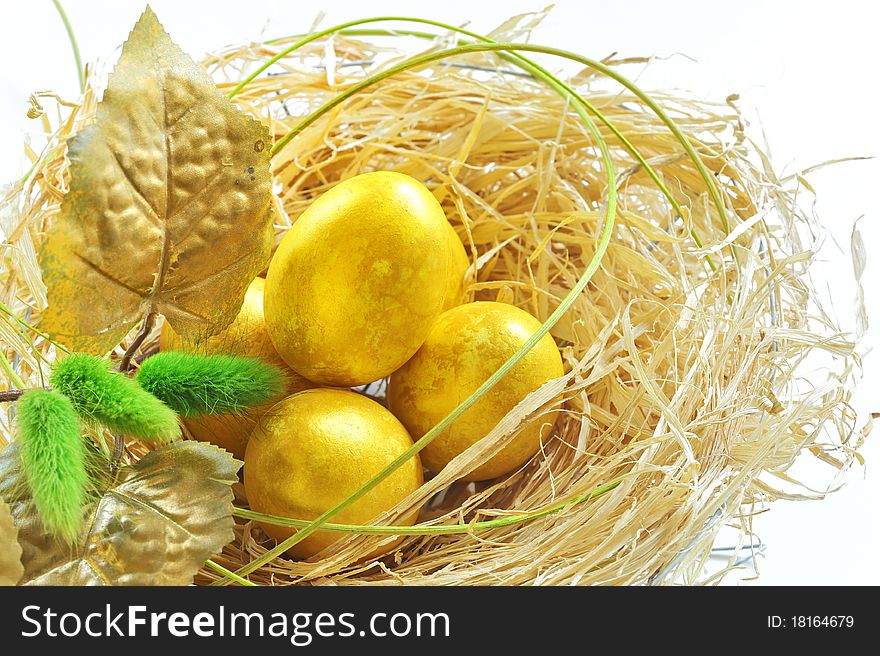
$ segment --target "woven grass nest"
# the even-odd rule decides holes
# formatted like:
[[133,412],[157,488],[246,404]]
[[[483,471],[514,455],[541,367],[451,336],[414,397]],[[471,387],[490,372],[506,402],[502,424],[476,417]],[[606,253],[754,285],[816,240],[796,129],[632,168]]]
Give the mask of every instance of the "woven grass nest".
[[[780,179],[752,140],[732,102],[713,104],[663,92],[644,97],[595,68],[581,66],[565,80],[608,120],[595,122],[616,171],[616,204],[610,242],[587,286],[551,331],[563,355],[567,374],[524,399],[490,434],[375,523],[392,524],[412,507],[421,507],[420,527],[466,524],[535,513],[532,519],[457,533],[413,535],[380,560],[362,559],[388,536],[342,534],[334,547],[306,562],[277,558],[249,575],[257,584],[688,584],[717,582],[735,566],[739,553],[711,571],[706,568],[717,533],[725,526],[738,530],[742,545],[751,542],[751,517],[776,499],[821,496],[858,457],[859,439],[848,400],[859,367],[853,344],[823,309],[810,281],[811,241],[821,228],[796,202],[797,179]],[[404,172],[424,182],[440,201],[472,259],[467,288],[469,300],[504,300],[546,320],[590,265],[608,221],[609,175],[596,139],[572,98],[494,52],[476,52],[401,72],[353,95],[296,135],[272,161],[277,193],[277,240],[312,200],[341,180],[377,168]],[[268,124],[278,139],[314,109],[378,71],[458,42],[458,36],[439,30],[435,40],[371,33],[319,38],[284,57],[235,96],[239,107]],[[23,209],[9,229],[0,282],[3,303],[16,315],[35,323],[47,301],[35,255],[67,187],[64,140],[90,119],[100,92],[92,75],[83,98],[57,126],[32,175],[9,191]],[[523,469],[497,480],[476,484],[455,481],[503,447],[522,419],[548,411],[561,391],[563,411],[552,437]],[[291,38],[227,49],[202,63],[228,92],[260,64],[298,40]],[[5,314],[0,322],[2,348],[23,378],[37,379],[41,356],[54,357],[47,342],[21,343]],[[233,571],[274,546],[255,522],[238,521],[235,540],[214,560]],[[824,489],[798,487],[790,468],[801,458],[817,458],[829,466]],[[492,36],[499,41],[524,41],[521,21]],[[827,365],[824,378],[804,378],[804,367],[818,357]],[[633,59],[602,63],[623,76]],[[3,407],[3,438],[10,441],[11,409]],[[208,584],[223,577],[205,568],[195,581]],[[588,500],[584,496],[611,483],[618,486]],[[675,123],[679,136],[658,116],[657,107]],[[382,382],[366,390],[381,399]]]

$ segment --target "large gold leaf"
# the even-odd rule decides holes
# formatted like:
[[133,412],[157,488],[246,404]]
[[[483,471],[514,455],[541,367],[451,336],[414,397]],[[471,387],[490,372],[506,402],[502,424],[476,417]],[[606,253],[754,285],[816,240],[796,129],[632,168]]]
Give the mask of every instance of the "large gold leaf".
[[34,511],[25,486],[21,485],[18,449],[14,443],[0,454],[0,496],[9,502],[19,532],[25,583],[33,585],[183,585],[191,583],[194,575],[204,562],[233,539],[232,490],[241,463],[222,450],[206,443],[182,441],[152,452],[133,465],[121,468],[112,480],[107,480],[101,495],[86,507],[87,518],[78,545],[71,548],[48,537]]
[[154,311],[165,315],[177,333],[194,338],[210,335],[226,327],[239,311],[248,284],[267,263],[272,242],[271,195],[267,129],[237,110],[217,88],[208,75],[172,42],[148,7],[134,28],[111,75],[94,123],[80,131],[68,145],[71,181],[58,218],[41,252],[41,266],[50,301],[40,327],[72,349],[101,355],[115,346],[139,320]]
[[23,573],[23,567],[21,563],[21,555],[22,551],[17,539],[18,532],[13,522],[9,506],[0,498],[0,586],[8,586],[15,585],[20,579]]

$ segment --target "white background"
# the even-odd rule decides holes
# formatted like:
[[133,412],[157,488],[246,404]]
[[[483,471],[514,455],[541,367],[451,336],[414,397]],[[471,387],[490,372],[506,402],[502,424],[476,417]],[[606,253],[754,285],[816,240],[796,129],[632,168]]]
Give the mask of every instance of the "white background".
[[[687,89],[699,97],[721,101],[733,92],[742,95],[740,105],[752,123],[752,135],[760,138],[764,129],[776,167],[790,173],[830,159],[880,153],[877,77],[877,18],[871,3],[840,0],[829,2],[650,0],[607,2],[560,0],[531,40],[601,58],[612,53],[662,56],[639,79],[643,86]],[[880,584],[880,516],[875,505],[880,498],[880,429],[866,444],[867,468],[850,471],[844,489],[819,502],[780,502],[754,523],[768,550],[759,562],[761,584]],[[152,6],[174,40],[195,58],[224,45],[308,31],[319,11],[325,12],[324,26],[362,17],[394,14],[427,17],[458,25],[468,21],[472,30],[486,33],[512,14],[542,9],[541,0],[493,2],[446,0],[441,2],[387,1],[354,2],[327,0],[306,3],[276,0],[214,1],[153,0]],[[25,173],[22,143],[29,130],[40,128],[25,117],[29,93],[49,88],[68,98],[76,98],[77,83],[68,39],[50,1],[0,2],[0,183]],[[838,252],[841,264],[829,268],[828,283],[836,293],[837,311],[848,321],[852,272],[841,252],[848,253],[851,225],[858,216],[869,254],[864,284],[869,316],[880,328],[880,264],[872,249],[880,243],[878,200],[880,193],[880,163],[876,160],[839,165],[808,176],[819,193],[816,208],[842,250]],[[65,7],[77,34],[84,61],[115,62],[119,47],[144,7],[141,1],[66,0]],[[861,413],[880,410],[880,356],[870,353],[865,360],[866,375],[854,405]],[[862,347],[867,350],[878,341],[873,327]]]

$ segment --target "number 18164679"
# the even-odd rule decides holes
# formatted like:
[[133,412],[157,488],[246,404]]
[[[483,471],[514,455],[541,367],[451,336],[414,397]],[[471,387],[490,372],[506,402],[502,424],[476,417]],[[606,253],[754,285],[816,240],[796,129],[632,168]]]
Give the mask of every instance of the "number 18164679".
[[786,617],[775,615],[769,615],[767,618],[767,624],[768,628],[824,628],[828,629],[843,628],[853,628],[854,624],[854,617],[849,615],[794,615]]

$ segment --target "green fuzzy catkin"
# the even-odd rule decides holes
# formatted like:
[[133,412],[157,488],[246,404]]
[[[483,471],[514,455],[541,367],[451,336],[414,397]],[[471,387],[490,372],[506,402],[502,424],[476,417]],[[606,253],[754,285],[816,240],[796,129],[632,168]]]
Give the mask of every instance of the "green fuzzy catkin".
[[84,443],[81,436],[78,416],[71,401],[58,391],[32,390],[23,395],[18,402],[17,426],[21,465],[40,520],[50,534],[70,544],[74,543],[79,535],[83,519],[83,509],[89,479],[85,463]]
[[143,389],[133,380],[120,373],[111,371],[107,362],[99,358],[83,354],[71,354],[56,364],[50,380],[52,385],[70,399],[79,415],[87,420],[105,425],[111,431],[153,442],[165,443],[179,437],[181,432],[176,413],[161,401]]
[[203,355],[171,351],[153,355],[142,363],[137,378],[142,387],[163,401],[183,416],[230,413],[238,412],[277,399],[283,394],[286,382],[284,374],[278,367],[254,358],[229,355]]

